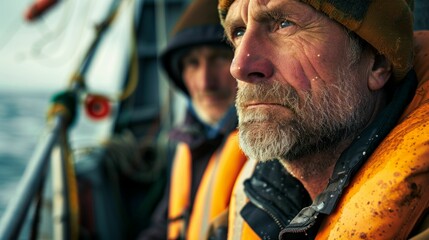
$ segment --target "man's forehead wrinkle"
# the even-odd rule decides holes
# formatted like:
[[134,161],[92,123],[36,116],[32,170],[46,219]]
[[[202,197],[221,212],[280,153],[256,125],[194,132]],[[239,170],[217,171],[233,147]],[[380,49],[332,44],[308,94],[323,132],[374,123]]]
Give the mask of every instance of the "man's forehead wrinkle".
[[266,6],[270,1],[271,0],[256,0],[256,1],[258,5]]
[[228,29],[240,22],[241,22],[247,25],[249,16],[252,16],[255,20],[260,21],[269,20],[277,13],[283,9],[285,5],[290,5],[299,1],[293,0],[236,0],[231,4],[229,13],[227,15],[225,23],[225,28]]
[[249,9],[248,11],[251,16],[257,21],[262,21],[267,18],[267,13],[268,9],[267,6],[270,1],[271,0],[255,0],[250,4],[249,5]]
[[255,0],[254,4],[252,4],[252,14],[257,20],[262,21],[271,19],[276,16],[277,16],[279,12],[282,12],[290,8],[293,4],[297,2],[298,1],[292,0]]
[[241,17],[244,22],[245,23],[247,24],[248,17],[248,13],[250,0],[242,0],[240,5],[241,11]]

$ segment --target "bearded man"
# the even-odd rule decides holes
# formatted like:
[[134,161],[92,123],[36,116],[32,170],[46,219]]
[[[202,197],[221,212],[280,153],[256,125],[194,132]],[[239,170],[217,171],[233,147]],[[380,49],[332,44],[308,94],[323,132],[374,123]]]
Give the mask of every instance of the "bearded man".
[[[423,219],[428,217],[429,201],[429,151],[428,48],[428,32],[417,32],[413,42],[412,1],[396,0],[351,1],[347,0],[219,0],[220,16],[228,39],[236,50],[230,70],[239,83],[236,104],[239,117],[239,130],[240,146],[250,159],[241,174],[235,188],[229,215],[228,239],[404,239],[418,234],[425,228]],[[257,165],[249,168],[252,161]]]

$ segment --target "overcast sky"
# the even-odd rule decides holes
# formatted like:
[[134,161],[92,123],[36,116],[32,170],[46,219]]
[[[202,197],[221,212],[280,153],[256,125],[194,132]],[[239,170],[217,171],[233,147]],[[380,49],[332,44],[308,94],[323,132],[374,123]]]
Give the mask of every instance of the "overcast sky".
[[[0,90],[45,90],[54,91],[63,89],[68,85],[70,77],[76,69],[94,36],[93,26],[106,16],[110,1],[106,0],[64,0],[59,3],[40,19],[34,22],[26,22],[23,16],[25,12],[34,0],[5,0],[0,2]],[[114,33],[106,36],[91,70],[90,75],[95,78],[107,78],[106,76],[118,76],[123,73],[117,70],[123,63],[127,40],[124,36],[129,34],[124,34],[125,28],[121,29],[110,30]],[[128,18],[123,17],[116,21],[118,26],[121,22],[129,22]],[[103,86],[109,85],[107,80]]]

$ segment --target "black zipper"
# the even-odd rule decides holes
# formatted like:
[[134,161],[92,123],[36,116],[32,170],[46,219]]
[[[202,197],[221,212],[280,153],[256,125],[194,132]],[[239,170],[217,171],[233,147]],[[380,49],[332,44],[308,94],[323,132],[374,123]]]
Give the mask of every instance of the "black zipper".
[[266,206],[265,208],[264,203],[261,202],[253,196],[253,193],[246,188],[244,190],[250,201],[257,207],[262,210],[266,213],[273,219],[276,224],[281,230],[285,229],[285,227],[287,224],[278,217],[276,217],[276,212],[278,216],[279,215],[278,211],[273,208],[269,207],[269,204],[265,204]]

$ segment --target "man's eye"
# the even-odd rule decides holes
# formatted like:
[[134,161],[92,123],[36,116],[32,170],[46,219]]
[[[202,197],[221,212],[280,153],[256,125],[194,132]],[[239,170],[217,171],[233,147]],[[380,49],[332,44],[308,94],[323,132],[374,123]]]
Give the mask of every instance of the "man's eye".
[[232,35],[231,35],[233,39],[240,37],[242,37],[243,36],[245,32],[245,28],[239,27],[241,28],[237,28],[232,31]]
[[292,25],[293,23],[287,20],[284,20],[280,22],[279,27],[280,29],[288,27]]
[[187,67],[194,66],[198,66],[199,62],[198,63],[198,59],[194,58],[185,58],[183,61],[183,66],[189,66]]

